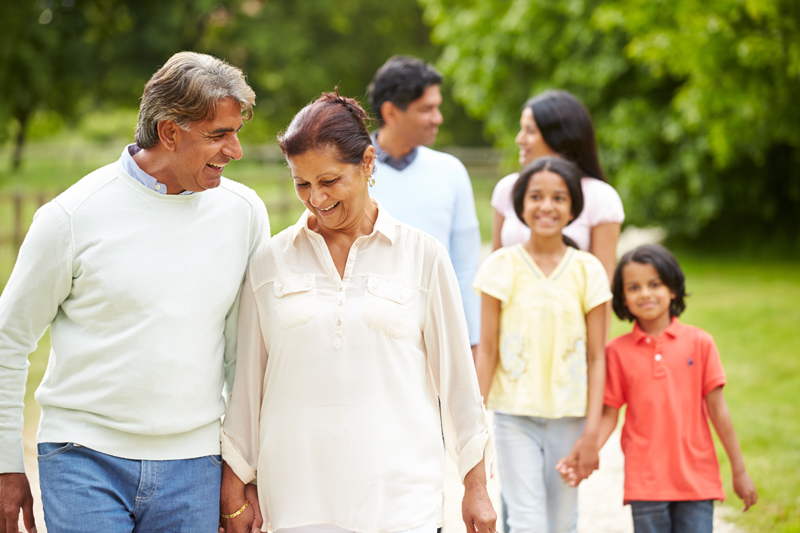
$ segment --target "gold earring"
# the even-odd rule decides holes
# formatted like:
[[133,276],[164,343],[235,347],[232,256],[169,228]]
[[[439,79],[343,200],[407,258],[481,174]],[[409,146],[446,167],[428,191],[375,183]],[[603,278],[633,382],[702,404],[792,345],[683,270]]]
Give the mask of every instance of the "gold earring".
[[368,178],[368,183],[370,187],[373,187],[375,183],[375,179],[373,175],[370,175]]

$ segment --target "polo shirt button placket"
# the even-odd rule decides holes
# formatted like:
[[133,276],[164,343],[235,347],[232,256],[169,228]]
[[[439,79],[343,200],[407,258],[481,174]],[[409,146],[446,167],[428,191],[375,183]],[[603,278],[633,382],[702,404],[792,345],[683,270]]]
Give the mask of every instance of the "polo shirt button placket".
[[665,364],[663,360],[661,342],[660,344],[657,339],[653,346],[655,353],[653,359],[653,377],[657,379],[665,378],[667,374],[666,371]]

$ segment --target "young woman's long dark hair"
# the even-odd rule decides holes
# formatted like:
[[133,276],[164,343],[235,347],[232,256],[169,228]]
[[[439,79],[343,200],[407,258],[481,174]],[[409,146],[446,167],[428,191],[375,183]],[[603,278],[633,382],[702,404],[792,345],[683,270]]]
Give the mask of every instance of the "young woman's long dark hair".
[[584,175],[603,181],[607,181],[600,165],[597,150],[595,135],[591,117],[588,111],[576,98],[566,91],[549,90],[528,100],[524,107],[531,109],[537,126],[546,144],[560,156],[574,163],[583,171]]

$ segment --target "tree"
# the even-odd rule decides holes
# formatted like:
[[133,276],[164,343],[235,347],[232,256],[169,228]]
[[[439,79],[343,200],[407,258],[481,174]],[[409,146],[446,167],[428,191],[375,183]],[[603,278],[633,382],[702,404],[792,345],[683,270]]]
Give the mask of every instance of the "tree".
[[[429,41],[429,29],[422,23],[422,12],[415,0],[342,0],[334,3],[327,0],[281,1],[248,0],[216,12],[201,46],[210,53],[224,57],[244,69],[258,97],[255,110],[258,120],[249,125],[245,135],[261,130],[257,138],[273,141],[278,131],[286,127],[295,113],[323,91],[331,91],[337,86],[342,94],[355,97],[366,104],[366,89],[375,72],[392,54],[414,55],[429,61],[434,60],[440,50]],[[469,119],[461,108],[454,105],[446,89],[443,110],[445,120],[439,141],[445,143],[484,144],[480,122]]]
[[623,198],[629,222],[638,225],[662,224],[674,234],[729,236],[728,242],[747,233],[758,236],[782,234],[797,244],[800,237],[800,103],[796,97],[800,92],[800,5],[793,0],[712,0],[700,3],[690,0],[483,0],[479,1],[421,0],[427,22],[433,26],[433,40],[445,46],[437,64],[454,79],[454,95],[475,117],[484,118],[487,130],[500,144],[508,144],[526,98],[549,87],[569,90],[587,105],[595,120],[603,165]]
[[29,1],[3,2],[0,6],[0,19],[8,22],[0,38],[0,123],[0,131],[8,132],[8,121],[13,118],[17,124],[12,162],[14,170],[19,167],[28,124],[34,112],[39,108],[46,107],[58,113],[68,120],[75,117],[80,99],[86,87],[92,84],[96,67],[88,60],[90,56],[87,44],[81,38],[87,24],[75,11],[70,0],[64,0],[61,6],[54,6],[52,2],[42,2],[38,4]]

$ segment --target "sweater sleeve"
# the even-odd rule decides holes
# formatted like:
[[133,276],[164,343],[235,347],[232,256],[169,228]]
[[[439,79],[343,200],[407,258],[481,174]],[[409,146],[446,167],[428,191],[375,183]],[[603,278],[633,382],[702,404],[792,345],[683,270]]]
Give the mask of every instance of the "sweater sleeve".
[[446,251],[441,248],[434,263],[427,298],[423,336],[433,380],[441,401],[441,414],[446,449],[457,464],[461,480],[483,459],[489,437],[489,429],[480,395],[465,322],[460,313],[453,313],[452,309],[457,307],[459,298],[459,287],[452,268],[446,258]]
[[71,237],[70,218],[61,205],[54,201],[42,207],[36,214],[21,248],[11,276],[0,298],[0,473],[24,472],[22,436],[23,420],[23,405],[28,368],[28,355],[35,350],[39,340],[55,317],[59,307],[68,296],[72,286],[72,260],[73,250]]
[[467,171],[459,161],[459,170],[463,174],[458,181],[458,189],[454,211],[454,217],[450,239],[450,250],[452,263],[457,278],[469,333],[470,344],[475,345],[479,343],[480,325],[480,301],[477,295],[470,289],[478,267],[481,246],[479,226],[471,183]]
[[[225,390],[224,394],[225,398],[229,398],[232,391],[236,365],[238,321],[242,286],[227,314],[224,331],[225,344],[224,361],[225,368],[224,383]],[[250,240],[248,255],[248,265],[260,243],[265,242],[270,238],[270,229],[267,211],[263,201],[253,193],[254,198],[253,207],[253,220],[251,225]]]

